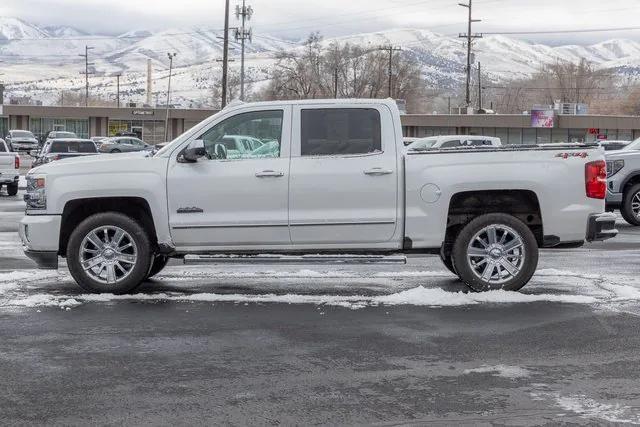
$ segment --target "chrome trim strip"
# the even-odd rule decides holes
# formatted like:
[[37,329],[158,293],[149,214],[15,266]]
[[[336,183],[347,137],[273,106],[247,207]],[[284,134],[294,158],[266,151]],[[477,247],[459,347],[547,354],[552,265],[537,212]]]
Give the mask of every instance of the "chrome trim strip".
[[[214,225],[188,225],[172,226],[171,228],[175,230],[186,229],[198,229],[221,228],[247,228],[270,227],[288,227],[289,224],[218,224]],[[397,222],[393,220],[389,220],[387,221],[370,221],[348,222],[307,222],[293,223],[289,226],[294,226],[298,227],[303,226],[341,226],[364,225],[383,225],[394,224]]]
[[379,221],[363,221],[341,222],[299,222],[289,224],[292,226],[337,226],[360,225],[375,225],[394,224],[397,222],[394,220],[383,220]]

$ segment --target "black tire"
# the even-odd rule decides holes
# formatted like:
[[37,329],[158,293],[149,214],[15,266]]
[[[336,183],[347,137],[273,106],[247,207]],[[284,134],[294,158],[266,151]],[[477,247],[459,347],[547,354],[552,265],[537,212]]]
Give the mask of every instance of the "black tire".
[[[145,280],[150,269],[152,252],[149,238],[143,227],[135,220],[123,214],[116,212],[108,212],[93,215],[87,218],[78,225],[70,236],[66,253],[68,267],[72,276],[83,289],[93,293],[106,293],[123,294],[131,292]],[[137,249],[136,260],[128,275],[114,284],[108,284],[95,279],[84,271],[80,258],[80,249],[83,239],[94,230],[104,226],[111,226],[118,227],[128,233],[134,242]]]
[[[507,214],[487,214],[476,218],[464,227],[455,241],[452,254],[454,264],[460,278],[472,290],[478,292],[501,289],[511,291],[518,291],[529,282],[537,268],[539,251],[536,239],[529,227],[517,218]],[[493,225],[499,227],[506,227],[516,233],[522,243],[521,264],[513,275],[509,274],[511,278],[500,283],[491,283],[496,269],[492,267],[490,280],[484,280],[473,267],[468,255],[469,246],[476,234]],[[497,270],[497,276],[507,275],[506,269],[502,264]],[[496,263],[505,258],[499,256],[495,258],[487,258]],[[476,268],[482,268],[483,262],[477,262]],[[501,271],[502,267],[506,270]]]
[[625,221],[634,226],[640,226],[640,217],[636,216],[633,211],[632,207],[633,201],[636,197],[640,197],[640,184],[635,184],[637,185],[632,186],[629,190],[625,192],[622,205],[620,210],[621,214]]
[[153,257],[153,261],[151,264],[150,270],[146,277],[148,279],[154,276],[159,273],[165,268],[169,261],[169,257],[161,255]]
[[121,150],[117,149],[114,149],[109,152],[113,154],[116,153],[121,153]]
[[458,276],[458,275],[457,271],[453,262],[453,258],[451,255],[447,256],[446,257],[441,249],[439,256],[443,264],[447,269],[448,270],[455,275]]
[[7,184],[6,188],[9,196],[16,196],[18,192],[18,184]]

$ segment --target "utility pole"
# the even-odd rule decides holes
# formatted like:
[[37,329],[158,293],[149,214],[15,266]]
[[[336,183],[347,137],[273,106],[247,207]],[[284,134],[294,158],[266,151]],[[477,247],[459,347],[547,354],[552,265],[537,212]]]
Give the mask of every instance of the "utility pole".
[[241,51],[240,92],[240,100],[244,102],[245,94],[245,41],[247,40],[252,41],[252,28],[246,29],[246,21],[250,20],[253,14],[253,10],[251,6],[246,6],[246,0],[242,0],[242,6],[238,5],[236,7],[236,19],[241,19],[241,27],[235,29],[235,39],[241,43]]
[[221,108],[225,108],[227,99],[227,91],[228,69],[228,64],[229,60],[228,56],[229,46],[229,0],[225,0],[225,18],[224,31],[223,54],[222,84],[222,93]]
[[119,73],[115,75],[115,76],[117,80],[117,98],[116,96],[117,102],[117,108],[120,108],[120,78],[122,75],[123,74]]
[[402,48],[390,45],[388,46],[378,48],[381,50],[388,51],[389,56],[388,63],[388,97],[393,98],[392,94],[393,85],[392,87],[393,69],[393,56],[394,52],[398,51],[402,51]]
[[89,58],[89,50],[94,49],[94,48],[89,46],[85,46],[85,54],[78,55],[85,58],[85,72],[80,74],[85,74],[85,106],[88,107],[89,95],[89,74],[94,74],[89,72],[89,66],[96,65],[93,63],[89,63],[88,56]]
[[337,99],[338,97],[338,80],[339,72],[337,64],[334,68],[334,98]]
[[478,110],[482,110],[483,107],[482,102],[482,85],[481,68],[481,64],[479,61],[478,66]]
[[169,68],[168,85],[167,96],[166,107],[165,130],[165,141],[167,141],[168,137],[169,116],[171,89],[171,84],[172,68],[173,60],[177,53],[168,53],[167,55],[169,59]]
[[467,48],[466,84],[466,107],[470,107],[471,103],[471,74],[472,54],[472,44],[475,39],[483,38],[482,34],[472,34],[472,23],[481,22],[481,20],[476,20],[472,18],[472,0],[468,0],[468,4],[463,3],[459,3],[459,5],[468,9],[468,28],[466,34],[459,34],[459,38],[466,38]]

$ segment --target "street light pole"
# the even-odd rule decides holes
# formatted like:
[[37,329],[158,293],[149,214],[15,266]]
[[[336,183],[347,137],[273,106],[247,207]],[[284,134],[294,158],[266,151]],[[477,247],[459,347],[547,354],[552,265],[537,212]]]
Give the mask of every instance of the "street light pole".
[[165,127],[165,141],[168,141],[168,136],[169,116],[171,89],[171,83],[172,69],[173,59],[178,53],[168,53],[169,63],[168,89],[167,92],[166,110]]
[[117,84],[117,108],[120,108],[120,78],[122,75],[123,74],[120,73],[116,74]]

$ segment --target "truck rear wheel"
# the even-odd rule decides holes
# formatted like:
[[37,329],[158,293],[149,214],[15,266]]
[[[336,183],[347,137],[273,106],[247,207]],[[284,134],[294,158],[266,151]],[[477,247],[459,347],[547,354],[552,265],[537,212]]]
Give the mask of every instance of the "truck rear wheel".
[[633,186],[625,193],[623,203],[621,209],[621,213],[626,222],[634,226],[640,226],[640,183]]
[[142,283],[150,270],[151,262],[150,242],[147,234],[141,225],[133,219],[123,214],[115,212],[108,212],[93,215],[81,222],[71,234],[67,249],[67,262],[71,275],[81,287],[90,292],[122,294],[130,292]]
[[18,185],[17,183],[15,184],[7,184],[7,192],[9,196],[13,196],[17,195],[18,191]]
[[464,227],[456,239],[452,254],[455,267],[460,278],[473,290],[478,292],[493,290],[500,290],[517,291],[527,284],[535,272],[538,262],[538,246],[535,237],[530,229],[520,220],[510,215],[504,214],[488,214],[476,218]]

